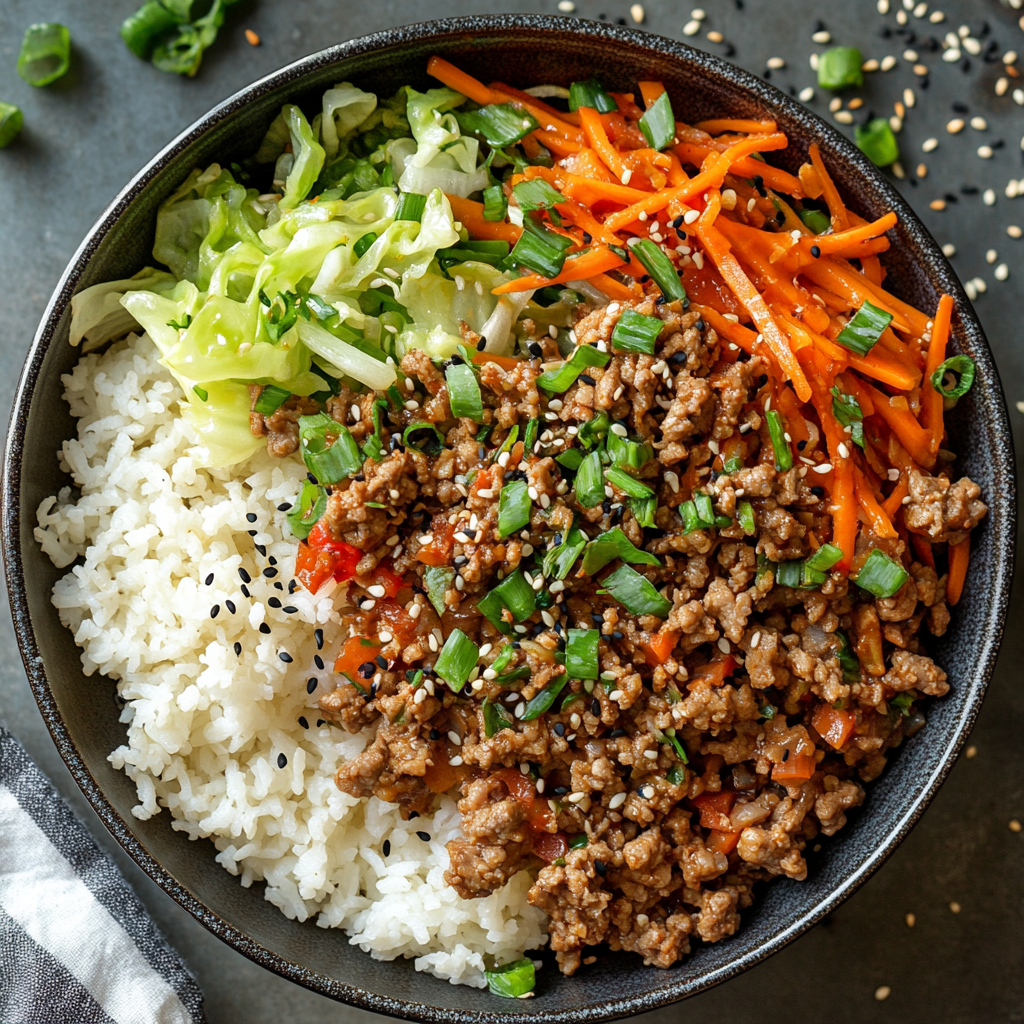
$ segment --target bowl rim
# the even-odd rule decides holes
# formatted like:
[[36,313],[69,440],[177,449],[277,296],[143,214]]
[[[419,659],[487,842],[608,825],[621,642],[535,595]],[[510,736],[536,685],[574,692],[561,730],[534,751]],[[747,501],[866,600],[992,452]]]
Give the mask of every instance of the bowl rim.
[[679,41],[634,28],[553,15],[499,14],[455,17],[408,24],[361,36],[309,54],[262,77],[217,104],[163,147],[117,194],[103,210],[72,257],[54,289],[27,354],[14,399],[3,458],[0,535],[15,633],[30,685],[57,750],[98,816],[120,845],[166,894],[219,938],[256,963],[314,991],[365,1010],[411,1020],[457,1024],[531,1024],[539,1017],[503,1003],[491,1011],[458,1010],[370,992],[293,962],[265,947],[211,910],[147,851],[91,775],[49,689],[43,657],[36,640],[24,586],[25,574],[21,548],[21,485],[27,418],[44,358],[57,334],[59,321],[94,253],[130,205],[183,150],[252,101],[335,62],[416,41],[495,34],[546,37],[567,32],[599,42],[623,44],[698,67],[727,80],[761,102],[814,127],[824,141],[871,181],[889,209],[896,211],[914,246],[941,270],[942,285],[953,294],[963,329],[977,341],[981,375],[998,390],[994,427],[1001,443],[991,460],[1009,486],[999,503],[996,581],[972,687],[965,690],[956,730],[911,802],[858,867],[824,897],[761,945],[698,977],[669,979],[665,985],[642,994],[585,1004],[544,1014],[544,1019],[565,1024],[615,1019],[656,1009],[713,987],[776,953],[844,902],[880,867],[914,826],[946,777],[976,717],[993,670],[1005,623],[1013,575],[1016,519],[1015,468],[1008,415],[997,370],[981,326],[948,261],[902,196],[850,141],[827,122],[773,86],[729,62]]

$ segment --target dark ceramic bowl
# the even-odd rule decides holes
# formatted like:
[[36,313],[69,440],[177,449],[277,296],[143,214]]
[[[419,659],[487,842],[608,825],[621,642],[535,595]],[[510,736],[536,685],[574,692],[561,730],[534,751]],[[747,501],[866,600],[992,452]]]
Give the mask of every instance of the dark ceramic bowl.
[[[224,941],[260,964],[316,991],[369,1010],[423,1021],[599,1021],[654,1009],[726,980],[782,948],[835,908],[862,884],[907,834],[943,780],[978,712],[1003,629],[1013,563],[1015,486],[1010,435],[999,379],[984,335],[951,269],[927,231],[880,172],[834,129],[763,81],[723,61],[674,41],[623,28],[559,18],[504,16],[439,21],[368,36],[308,57],[245,89],[209,113],[156,157],[113,201],[71,261],[48,307],[26,363],[13,412],[4,464],[3,543],[14,621],[30,684],[62,756],[101,819],[130,855],[169,895]],[[509,1002],[415,972],[410,961],[379,963],[349,944],[345,934],[289,921],[255,889],[247,890],[214,862],[214,847],[171,830],[166,814],[142,823],[130,815],[137,798],[131,781],[107,763],[107,754],[124,740],[110,680],[83,677],[78,651],[49,600],[58,573],[33,540],[36,506],[66,483],[54,454],[74,428],[61,397],[61,378],[79,356],[67,343],[71,296],[88,285],[129,276],[149,261],[156,210],[193,167],[250,155],[283,102],[318,102],[322,90],[343,79],[387,95],[405,82],[426,88],[425,63],[436,52],[485,80],[501,79],[521,87],[546,81],[564,84],[599,73],[609,87],[632,91],[638,79],[662,79],[687,121],[713,116],[770,117],[790,136],[791,146],[778,157],[791,172],[804,160],[808,142],[817,140],[851,208],[872,219],[894,209],[900,217],[894,246],[883,258],[895,293],[929,311],[943,290],[956,297],[955,346],[977,363],[977,383],[949,420],[959,468],[980,484],[991,513],[977,532],[968,583],[948,634],[934,646],[954,685],[949,696],[930,707],[928,726],[898,752],[882,777],[871,786],[866,807],[811,860],[806,882],[779,880],[767,887],[733,938],[704,947],[670,970],[644,968],[633,954],[604,955],[597,966],[565,979],[551,965],[540,974],[536,999]]]

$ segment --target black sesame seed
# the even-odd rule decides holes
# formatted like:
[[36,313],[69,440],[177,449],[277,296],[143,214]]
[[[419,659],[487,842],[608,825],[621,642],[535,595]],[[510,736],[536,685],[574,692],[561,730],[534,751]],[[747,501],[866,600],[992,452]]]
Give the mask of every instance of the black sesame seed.
[[278,581],[273,584],[276,589],[283,592],[284,588],[283,584],[279,581]]
[[530,342],[527,346],[529,353],[536,357],[541,357],[543,353],[543,350],[540,344],[536,342]]
[[282,769],[286,767],[287,763],[287,758],[285,754],[281,753],[278,757],[277,761],[278,767]]
[[611,635],[614,640],[619,640],[623,639],[624,635],[621,631],[615,630]]
[[267,604],[271,607],[276,609],[281,607],[281,600],[274,596],[272,596],[267,600]]
[[243,567],[238,567],[238,574],[244,583],[247,584],[251,582],[251,578],[247,570]]
[[234,602],[229,599],[225,601],[225,606],[230,614],[235,614],[236,608]]
[[620,738],[627,735],[625,729],[615,729],[609,734],[609,738],[613,739]]
[[254,547],[259,553],[262,557],[266,557],[267,552],[265,546],[260,544],[255,544]]
[[817,485],[813,485],[810,489],[812,493],[815,497],[822,498],[826,494],[824,487]]
[[314,637],[318,650],[322,650],[324,643],[324,634],[322,629],[319,628],[314,631]]
[[220,605],[214,605],[210,611],[210,615],[211,619],[215,619],[218,615],[220,611]]
[[233,646],[234,651],[236,656],[240,656],[242,651],[242,646],[240,642],[235,642]]
[[597,625],[601,625],[603,621],[603,616],[596,613],[592,613],[591,617],[593,622]]
[[466,556],[460,555],[454,558],[453,561],[454,566],[459,567],[469,562],[469,560]]
[[368,661],[360,665],[357,670],[358,674],[363,678],[368,679],[372,677],[375,673],[376,669],[374,662]]
[[595,859],[594,863],[594,867],[598,874],[603,877],[606,873],[606,867],[605,863],[601,860]]
[[247,587],[243,584],[240,589],[242,593],[245,598],[250,598],[250,593]]
[[307,682],[307,693],[312,694],[316,690],[318,685],[318,681],[316,677],[311,677]]
[[289,605],[283,607],[282,611],[287,614],[293,614],[298,611],[297,607]]
[[589,245],[592,241],[592,235],[588,232],[584,231],[583,236],[584,244]]
[[204,582],[206,586],[211,586],[215,578],[213,573],[210,573],[206,578]]
[[816,259],[820,257],[821,253],[820,247],[816,245],[812,245],[810,249],[811,255]]
[[581,373],[578,378],[578,379],[587,384],[593,386],[596,384],[596,380],[588,374]]
[[280,651],[279,656],[280,660],[286,663],[293,663],[293,658],[289,653],[285,651]]
[[250,523],[255,523],[258,518],[257,514],[252,512],[246,513],[246,520]]
[[257,536],[258,531],[254,530],[255,529],[251,529],[247,531],[247,533],[250,537],[253,537]]
[[285,502],[277,506],[277,511],[284,512],[291,510],[293,504],[289,502]]
[[382,670],[386,670],[388,666],[387,660],[383,656],[379,655],[375,659],[376,663]]
[[797,442],[797,448],[800,452],[804,451],[808,443],[806,439],[802,439]]
[[268,623],[264,622],[259,625],[259,632],[265,635],[269,635],[271,632],[271,628]]
[[420,830],[415,834],[424,842],[429,842],[431,838],[429,833],[425,831]]
[[782,761],[784,762],[788,761],[789,756],[790,752],[789,748],[785,748],[783,754]]
[[271,565],[275,565],[277,564],[277,560],[274,556],[270,556],[268,559],[269,564]]
[[278,574],[278,570],[273,567],[268,567],[263,570],[263,576],[268,578],[272,578]]
[[322,719],[317,719],[316,725],[318,728],[326,724],[324,720]]
[[600,717],[601,711],[601,707],[599,699],[595,697],[592,699],[590,707],[591,713],[594,717]]
[[552,791],[554,795],[559,796],[565,795],[568,791],[567,787],[560,786],[556,787]]
[[952,110],[958,113],[965,114],[969,112],[969,107],[964,103],[960,101],[954,101],[951,105]]
[[298,717],[298,724],[304,729],[308,729],[309,725],[307,719],[303,716]]
[[311,484],[318,485],[319,482],[315,476],[311,473],[307,473],[307,479]]
[[289,581],[288,588],[288,593],[293,594],[297,588],[298,584],[296,580],[293,579]]
[[318,654],[314,656],[314,662],[316,666],[320,670],[324,670],[324,662],[321,656]]
[[382,845],[382,853],[385,858],[390,856],[391,848],[390,840],[385,839]]
[[565,733],[565,727],[564,723],[559,722],[554,725],[553,730],[557,736],[562,737]]

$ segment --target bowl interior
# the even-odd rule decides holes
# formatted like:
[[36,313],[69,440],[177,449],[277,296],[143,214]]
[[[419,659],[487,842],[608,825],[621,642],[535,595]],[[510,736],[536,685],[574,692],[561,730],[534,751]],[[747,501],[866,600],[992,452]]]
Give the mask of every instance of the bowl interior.
[[[524,1020],[541,1015],[575,1021],[603,1019],[651,1009],[722,981],[776,950],[834,907],[872,872],[909,829],[942,778],[976,712],[994,660],[1008,597],[1014,531],[1013,462],[1002,392],[983,334],[949,266],[925,230],[886,181],[841,135],[775,89],[726,63],[675,42],[625,29],[554,18],[504,16],[439,22],[381,33],[306,58],[231,98],[177,140],[126,188],[91,233],[57,289],[28,361],[14,410],[5,465],[4,542],[13,612],[31,684],[61,753],[108,828],[166,891],[212,930],[254,960],[316,990],[373,1011],[428,1020]],[[245,890],[213,861],[214,847],[171,830],[166,813],[144,823],[130,815],[136,800],[133,785],[105,759],[124,739],[111,680],[82,675],[78,651],[50,602],[51,586],[60,575],[32,540],[38,504],[65,484],[55,452],[75,428],[63,402],[61,379],[79,355],[67,343],[70,295],[93,283],[128,276],[149,262],[156,209],[193,167],[250,156],[283,101],[316,108],[322,90],[345,79],[383,95],[406,83],[426,89],[425,61],[435,52],[488,82],[497,79],[522,87],[543,82],[563,84],[599,73],[608,87],[633,92],[638,78],[664,80],[679,115],[691,122],[710,116],[774,117],[792,141],[777,161],[792,171],[803,161],[809,141],[817,141],[849,205],[867,218],[895,209],[901,218],[892,250],[883,257],[895,293],[929,311],[943,289],[956,297],[955,347],[977,361],[979,381],[948,421],[960,469],[979,483],[992,511],[977,535],[968,584],[948,635],[935,645],[935,655],[948,670],[954,690],[929,709],[929,726],[894,756],[885,774],[871,786],[865,810],[817,854],[809,854],[810,874],[806,882],[777,881],[766,889],[733,938],[703,947],[671,970],[643,969],[634,955],[605,955],[598,966],[566,980],[551,965],[541,972],[536,999],[512,1004],[417,973],[409,961],[375,962],[335,931],[289,921],[255,889]]]

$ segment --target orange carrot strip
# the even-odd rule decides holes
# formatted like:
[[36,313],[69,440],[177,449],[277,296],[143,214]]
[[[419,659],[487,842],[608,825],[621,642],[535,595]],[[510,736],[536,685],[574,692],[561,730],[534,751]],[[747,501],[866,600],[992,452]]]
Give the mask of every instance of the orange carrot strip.
[[543,112],[547,116],[552,116],[577,127],[579,122],[578,115],[574,112],[562,112],[540,99],[500,81],[495,81],[490,84],[492,91],[503,93],[518,101],[524,106],[528,104]]
[[916,387],[921,381],[920,373],[911,369],[894,359],[887,353],[878,351],[879,346],[875,345],[865,357],[859,357],[850,351],[847,358],[849,366],[874,379],[903,391],[909,391]]
[[833,230],[837,232],[844,231],[849,227],[849,215],[836,187],[824,165],[820,155],[819,148],[816,143],[812,143],[809,148],[809,153],[812,164],[816,171],[821,184],[825,200],[830,212]]
[[582,128],[588,142],[611,172],[621,181],[625,169],[618,151],[610,143],[603,124],[597,111],[588,107],[580,107],[579,111]]
[[521,227],[502,221],[489,221],[483,217],[483,204],[457,196],[445,194],[452,208],[454,219],[460,221],[474,238],[486,240],[502,240],[514,245],[523,231]]
[[498,365],[503,369],[507,371],[514,370],[522,365],[522,360],[518,358],[505,356],[484,352],[474,352],[472,355],[472,360],[475,364],[482,365],[489,363],[494,363]]
[[943,432],[943,414],[944,408],[943,397],[930,383],[932,375],[945,359],[954,301],[950,295],[942,294],[934,319],[924,373],[924,380],[921,395],[923,425],[930,435],[930,447],[933,452],[937,452],[941,443]]
[[555,132],[537,129],[529,137],[535,138],[551,152],[557,156],[564,157],[580,151],[583,147],[582,143],[567,139],[563,136]]
[[594,275],[622,267],[624,263],[619,255],[604,247],[595,247],[575,257],[571,256],[566,260],[562,270],[556,277],[548,278],[534,274],[526,275],[500,285],[492,290],[492,294],[499,295],[546,287],[550,285],[571,281],[586,280]]
[[717,333],[728,341],[737,345],[748,354],[752,353],[757,336],[755,332],[734,321],[728,319],[712,307],[691,302],[690,308],[699,313],[702,317]]
[[934,555],[931,543],[918,534],[910,533],[910,541],[919,562],[924,565],[935,570],[935,562]]
[[802,401],[810,400],[811,392],[806,377],[800,364],[794,355],[786,338],[781,331],[764,299],[731,253],[729,243],[723,234],[711,224],[705,224],[703,216],[698,224],[698,233],[706,252],[716,265],[722,277],[739,300],[746,308],[779,364],[784,376],[792,381],[795,392]]
[[483,105],[503,102],[484,84],[440,57],[432,56],[428,61],[427,74],[437,79],[450,88]]
[[868,396],[874,408],[875,413],[883,419],[913,459],[926,468],[932,468],[935,463],[935,455],[930,448],[930,437],[927,431],[919,424],[911,411],[893,406],[887,397],[868,384],[853,375],[849,375],[847,381],[858,398],[864,393]]
[[871,484],[861,471],[855,467],[854,471],[855,483],[855,492],[857,501],[866,514],[872,530],[877,536],[888,539],[896,539],[898,534],[885,510],[878,502]]
[[874,238],[885,233],[896,225],[897,219],[895,212],[891,212],[873,222],[826,235],[808,236],[798,244],[807,249],[813,244],[819,248],[822,254],[832,254],[855,244]]
[[859,274],[852,268],[834,259],[822,259],[800,269],[803,275],[822,287],[831,291],[849,303],[848,308],[860,308],[866,300],[893,315],[892,326],[904,333],[923,333],[912,328],[911,322],[898,311],[895,306],[879,296],[878,291],[864,275]]
[[774,135],[752,137],[745,139],[721,153],[708,158],[704,169],[678,187],[657,192],[626,209],[612,215],[604,221],[611,230],[620,230],[644,213],[649,216],[662,210],[672,202],[684,202],[712,188],[720,187],[730,166],[737,157],[754,152],[783,149],[789,143],[784,135],[778,133]]
[[777,125],[775,121],[766,121],[743,119],[711,119],[696,123],[694,127],[711,135],[733,132],[752,134],[769,134],[776,131]]
[[[895,314],[892,326],[901,330],[897,323],[897,319],[901,318],[907,322],[910,330],[904,330],[903,333],[910,333],[920,337],[926,333],[928,329],[929,318],[911,305],[897,298],[883,288],[860,275],[865,280],[868,287],[874,294],[876,298],[872,300],[874,304]],[[850,267],[850,274],[856,274],[854,270]]]
[[645,107],[649,108],[660,95],[665,92],[664,86],[661,82],[651,81],[640,81],[638,84]]
[[[744,156],[733,162],[732,172],[744,178],[761,177],[768,188],[801,199],[806,193],[797,177],[771,165],[757,160],[750,156]],[[727,146],[710,144],[719,142],[709,139],[707,144],[697,144],[686,141],[677,144],[672,148],[680,160],[699,168],[710,153],[723,151]]]
[[881,237],[862,242],[837,251],[835,255],[846,260],[857,259],[861,261],[865,274],[872,283],[881,284],[880,280],[876,282],[867,274],[867,269],[864,265],[865,261],[891,248],[891,243],[887,237]]
[[906,474],[901,474],[896,486],[891,494],[882,503],[882,507],[890,519],[894,518],[902,504],[903,498],[907,496],[909,491]]
[[535,137],[536,132],[524,137],[521,141],[525,155],[530,160],[536,160],[541,154],[541,144]]
[[958,603],[962,593],[968,567],[970,538],[966,537],[961,543],[949,546],[949,573],[947,581],[947,604],[952,606]]
[[628,285],[612,278],[603,272],[588,279],[588,282],[611,299],[625,300],[636,299],[642,297],[642,289],[640,285],[635,283]]

